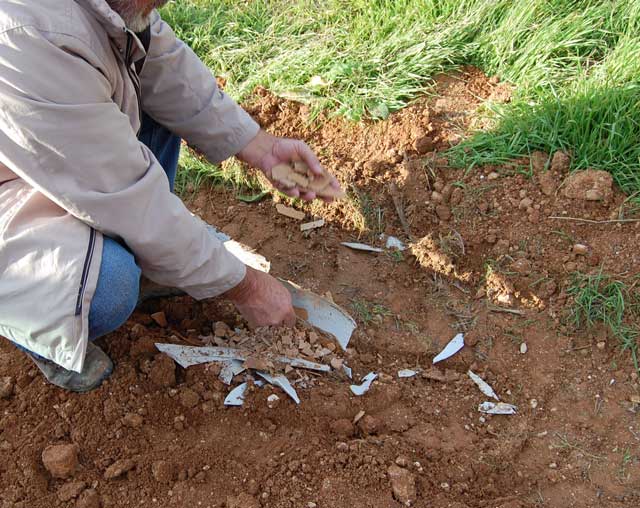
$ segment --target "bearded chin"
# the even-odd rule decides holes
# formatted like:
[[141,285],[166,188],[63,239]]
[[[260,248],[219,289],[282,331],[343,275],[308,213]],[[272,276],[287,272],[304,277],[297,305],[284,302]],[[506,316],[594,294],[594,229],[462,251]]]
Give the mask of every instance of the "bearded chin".
[[146,29],[150,23],[151,13],[154,8],[159,8],[165,5],[170,0],[156,0],[149,3],[148,8],[143,11],[136,7],[134,0],[106,0],[110,7],[119,14],[125,23],[128,29],[134,32],[140,32]]

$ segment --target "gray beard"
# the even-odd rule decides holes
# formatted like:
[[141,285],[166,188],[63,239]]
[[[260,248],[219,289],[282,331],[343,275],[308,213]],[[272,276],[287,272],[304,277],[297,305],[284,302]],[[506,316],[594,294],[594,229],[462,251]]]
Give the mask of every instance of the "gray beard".
[[[142,32],[150,25],[150,15],[146,15],[141,12],[136,10],[133,0],[107,0],[107,2],[113,10],[121,16],[128,29],[134,32]],[[170,0],[152,0],[151,5],[152,3],[153,8],[159,8],[165,5]]]

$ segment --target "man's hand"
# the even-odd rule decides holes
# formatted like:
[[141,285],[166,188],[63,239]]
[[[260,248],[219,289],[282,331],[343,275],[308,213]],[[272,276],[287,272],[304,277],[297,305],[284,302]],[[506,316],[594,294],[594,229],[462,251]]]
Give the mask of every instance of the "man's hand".
[[293,308],[290,294],[278,280],[267,274],[247,266],[246,276],[238,285],[222,295],[233,303],[252,328],[256,327],[282,324],[292,327],[296,324],[296,316]]
[[[276,137],[260,129],[257,136],[242,150],[237,154],[238,158],[248,164],[261,170],[276,188],[290,197],[299,197],[306,201],[310,201],[316,198],[316,193],[311,191],[301,193],[297,186],[286,190],[281,183],[274,180],[271,173],[273,167],[282,163],[288,164],[294,161],[303,161],[315,175],[320,176],[325,174],[319,160],[307,144],[299,140]],[[340,190],[340,185],[333,176],[333,180],[331,184],[335,189]],[[325,201],[332,202],[332,198],[321,198]]]

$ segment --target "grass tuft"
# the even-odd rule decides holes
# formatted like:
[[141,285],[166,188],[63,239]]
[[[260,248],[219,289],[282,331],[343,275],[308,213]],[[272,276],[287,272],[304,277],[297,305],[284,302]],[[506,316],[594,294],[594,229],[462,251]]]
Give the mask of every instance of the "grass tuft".
[[640,316],[640,296],[633,286],[629,288],[624,282],[610,278],[601,272],[592,275],[576,274],[573,283],[568,290],[568,295],[573,297],[574,302],[571,314],[572,321],[576,328],[592,327],[598,323],[602,323],[608,327],[612,333],[620,342],[622,351],[629,351],[636,369],[640,374],[640,366],[638,360],[638,339],[640,335],[640,329],[631,323],[636,322]]

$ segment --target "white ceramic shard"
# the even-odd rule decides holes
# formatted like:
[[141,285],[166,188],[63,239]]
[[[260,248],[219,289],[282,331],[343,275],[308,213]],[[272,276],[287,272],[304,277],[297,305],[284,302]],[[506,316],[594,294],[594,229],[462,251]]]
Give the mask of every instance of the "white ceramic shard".
[[461,350],[464,346],[464,335],[461,333],[455,336],[445,347],[433,360],[433,364],[437,363],[446,359],[452,356]]
[[468,373],[469,376],[474,382],[482,392],[484,394],[489,397],[499,400],[499,398],[491,386],[482,379],[481,377],[469,370]]
[[256,373],[268,382],[268,383],[281,388],[298,404],[301,402],[295,390],[289,381],[284,375],[274,376],[264,372],[260,371],[256,371]]
[[359,385],[351,385],[350,388],[353,393],[357,396],[360,396],[364,394],[369,390],[372,383],[378,376],[375,372],[371,372],[362,378],[362,383]]
[[379,253],[384,252],[384,250],[380,248],[375,247],[365,244],[361,243],[347,242],[341,242],[341,245],[345,246],[352,249],[357,250],[370,252]]
[[501,402],[496,403],[488,401],[481,404],[478,409],[482,413],[498,415],[513,415],[517,413],[517,406]]

